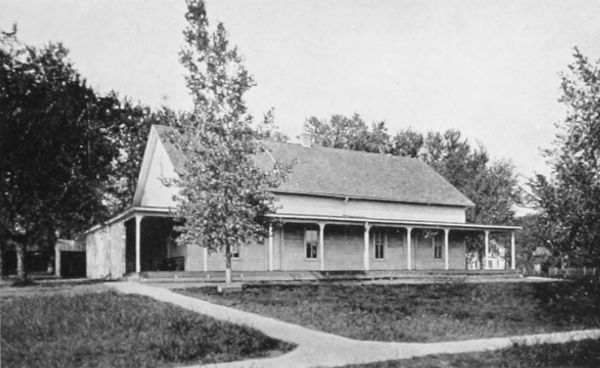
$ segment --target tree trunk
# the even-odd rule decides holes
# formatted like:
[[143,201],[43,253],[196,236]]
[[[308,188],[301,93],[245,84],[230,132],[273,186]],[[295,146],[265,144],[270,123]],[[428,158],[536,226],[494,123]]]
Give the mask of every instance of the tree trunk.
[[0,244],[0,278],[4,279],[3,278],[5,277],[4,272],[4,262],[3,264],[4,256],[4,245],[3,240],[1,240],[0,241],[2,241],[2,244]]
[[27,274],[26,253],[27,248],[26,243],[18,243],[15,248],[16,252],[17,264],[17,278],[20,280],[27,280]]
[[4,261],[5,249],[7,248],[7,244],[8,240],[1,228],[0,230],[0,278],[4,279],[6,275],[5,276]]
[[231,257],[231,248],[228,244],[226,247],[226,255],[225,253],[226,259],[226,275],[225,280],[227,284],[231,284],[232,282],[232,276]]

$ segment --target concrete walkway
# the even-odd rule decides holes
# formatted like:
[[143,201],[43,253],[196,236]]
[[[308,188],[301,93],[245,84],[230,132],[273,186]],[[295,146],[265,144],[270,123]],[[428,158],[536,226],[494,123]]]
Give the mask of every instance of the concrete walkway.
[[508,337],[457,341],[433,343],[405,343],[355,340],[319,331],[313,330],[297,325],[224,306],[218,305],[172,292],[164,288],[156,287],[135,283],[106,283],[106,285],[124,293],[132,293],[148,296],[158,300],[175,304],[186,309],[218,319],[248,326],[258,330],[272,337],[299,345],[293,351],[279,357],[213,364],[204,367],[226,368],[243,367],[334,367],[390,360],[397,360],[434,354],[451,354],[503,349],[518,344],[531,345],[545,343],[563,343],[569,341],[596,338],[600,338],[600,329]]

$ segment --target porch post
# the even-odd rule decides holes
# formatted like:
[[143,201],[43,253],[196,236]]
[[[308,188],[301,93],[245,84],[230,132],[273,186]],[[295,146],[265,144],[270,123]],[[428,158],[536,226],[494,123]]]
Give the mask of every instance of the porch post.
[[280,244],[279,257],[280,255],[279,266],[279,270],[283,270],[284,268],[284,227],[285,225],[282,221],[281,226]]
[[320,262],[320,268],[322,271],[325,270],[324,249],[324,233],[325,223],[319,223],[319,242]]
[[449,229],[445,228],[447,229],[444,229],[444,245],[445,263],[445,269],[448,270],[449,270]]
[[412,270],[412,257],[411,255],[412,249],[411,237],[412,227],[407,227],[407,268],[408,270]]
[[61,277],[61,252],[58,246],[55,245],[55,276],[57,277]]
[[208,249],[207,247],[203,247],[203,271],[206,272],[208,271]]
[[485,246],[484,255],[484,262],[483,269],[486,269],[486,271],[489,267],[488,259],[489,257],[489,230],[485,230],[485,238],[484,242]]
[[273,261],[273,230],[271,222],[269,225],[268,234],[268,269],[269,271],[273,271],[274,267],[273,266],[274,262]]
[[138,215],[136,213],[135,218],[135,263],[136,261],[135,266],[136,273],[140,273],[141,271],[141,253],[140,255],[141,249],[141,221],[143,217],[144,216]]
[[368,222],[365,222],[364,229],[364,240],[363,261],[363,267],[364,271],[369,271],[370,267],[369,262],[369,234],[370,226]]
[[511,231],[511,269],[514,270],[516,269],[515,252],[515,235],[514,231]]

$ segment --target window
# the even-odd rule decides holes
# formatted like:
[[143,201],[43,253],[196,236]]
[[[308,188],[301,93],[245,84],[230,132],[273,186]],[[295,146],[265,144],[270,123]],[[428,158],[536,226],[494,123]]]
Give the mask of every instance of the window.
[[375,253],[375,259],[384,259],[385,257],[385,248],[387,235],[384,230],[379,229],[374,232],[373,237],[373,241]]
[[237,245],[232,245],[230,251],[231,251],[232,259],[239,259],[240,257],[240,248],[239,244],[235,244]]
[[436,237],[434,234],[431,238],[434,255],[434,259],[442,259],[442,246],[441,242],[437,241],[436,243]]
[[311,230],[307,229],[306,231],[305,229],[305,238],[306,258],[309,259],[316,259],[317,257],[318,243],[318,231],[316,230]]

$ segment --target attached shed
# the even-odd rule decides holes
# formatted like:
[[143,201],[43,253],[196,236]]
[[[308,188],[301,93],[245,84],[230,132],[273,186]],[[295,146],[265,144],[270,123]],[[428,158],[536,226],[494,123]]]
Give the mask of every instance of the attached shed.
[[94,279],[117,279],[125,274],[125,227],[124,222],[115,222],[104,225],[97,226],[90,230],[86,235],[85,245],[86,249],[86,277]]

